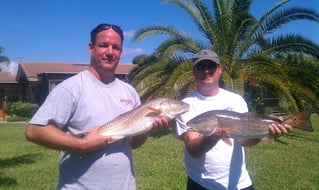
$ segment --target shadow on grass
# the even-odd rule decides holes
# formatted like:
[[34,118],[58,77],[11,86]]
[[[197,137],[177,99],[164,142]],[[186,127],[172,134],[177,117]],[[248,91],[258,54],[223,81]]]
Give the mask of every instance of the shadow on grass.
[[[37,159],[40,155],[40,153],[35,153],[37,154],[26,154],[15,157],[0,159],[0,168],[3,169],[11,167],[16,167],[20,165],[23,165],[35,163]],[[2,186],[3,187],[7,187],[17,185],[17,180],[13,178],[6,176],[0,176],[0,190]],[[1,175],[5,172],[1,172],[0,175]]]
[[8,177],[1,177],[0,175],[0,188],[2,187],[6,187],[13,186],[17,185],[17,181],[15,179]]
[[163,136],[165,136],[172,133],[173,132],[172,129],[167,129],[163,130],[159,132],[149,135],[154,138],[159,138]]
[[[308,141],[316,143],[319,143],[319,140],[312,138],[314,137],[308,137],[304,135],[306,134],[301,134],[293,131],[287,134],[285,134],[285,138],[293,139],[299,141]],[[285,140],[282,140],[279,138],[275,140],[277,141],[275,142],[278,142],[284,144],[289,144],[283,141]]]

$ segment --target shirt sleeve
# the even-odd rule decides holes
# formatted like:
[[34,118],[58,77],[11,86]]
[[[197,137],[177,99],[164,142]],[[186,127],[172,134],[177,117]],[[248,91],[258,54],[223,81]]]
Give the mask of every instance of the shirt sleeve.
[[[189,111],[179,116],[176,120],[176,134],[178,137],[182,135],[182,134],[186,132],[191,128],[186,125],[186,124],[189,120],[195,116],[196,116],[196,113],[193,112],[195,111],[191,108]],[[188,102],[186,103],[189,103],[191,107],[193,105]]]
[[38,125],[43,125],[54,124],[56,127],[61,128],[68,122],[75,108],[76,104],[76,103],[75,99],[71,93],[66,87],[62,85],[58,85],[53,89],[47,97],[45,101],[40,107],[33,117],[31,119],[28,123]]
[[237,96],[236,100],[233,105],[234,107],[233,106],[233,111],[240,112],[238,113],[243,113],[248,112],[248,107],[246,102],[243,98],[242,96],[238,95]]

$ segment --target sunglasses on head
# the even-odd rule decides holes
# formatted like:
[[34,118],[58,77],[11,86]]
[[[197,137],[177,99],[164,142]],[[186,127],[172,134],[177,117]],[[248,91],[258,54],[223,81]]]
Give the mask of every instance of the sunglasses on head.
[[211,62],[202,62],[197,64],[195,65],[197,66],[195,66],[197,70],[202,71],[207,70],[205,69],[211,70],[215,70],[218,66],[218,64]]
[[119,34],[123,42],[124,37],[123,35],[123,31],[120,27],[120,26],[112,24],[105,23],[101,23],[103,24],[100,24],[94,28],[91,32],[91,40],[94,44],[95,42],[95,38],[97,34],[98,33],[102,31],[107,30],[111,28],[117,33]]
[[117,25],[105,23],[103,23],[101,24],[96,27],[98,33],[99,32],[105,30],[107,30],[111,28],[118,33],[121,34],[123,33],[122,29]]

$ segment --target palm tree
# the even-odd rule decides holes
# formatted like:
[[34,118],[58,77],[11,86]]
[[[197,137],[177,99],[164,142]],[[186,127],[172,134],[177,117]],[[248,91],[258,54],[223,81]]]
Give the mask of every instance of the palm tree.
[[[156,35],[165,35],[169,37],[157,47],[153,56],[158,57],[155,62],[150,63],[134,75],[133,83],[144,100],[150,99],[157,96],[178,97],[183,96],[195,88],[192,72],[191,59],[193,53],[205,48],[214,50],[219,54],[223,69],[222,81],[226,88],[243,95],[245,86],[260,84],[269,86],[275,91],[283,95],[290,103],[296,112],[301,108],[299,104],[302,98],[312,103],[314,109],[319,112],[318,91],[318,61],[310,66],[316,68],[311,70],[306,68],[303,62],[296,64],[279,59],[278,57],[284,58],[290,55],[298,53],[317,61],[319,57],[319,46],[303,36],[295,34],[274,35],[275,31],[285,24],[294,21],[304,19],[315,22],[319,22],[319,13],[312,9],[297,7],[283,8],[283,5],[287,4],[290,0],[282,0],[267,11],[258,19],[249,12],[252,2],[251,0],[212,0],[213,7],[212,11],[203,3],[199,0],[186,1],[182,0],[161,0],[165,2],[175,4],[185,10],[191,17],[194,23],[198,28],[200,34],[206,38],[207,42],[200,41],[172,26],[153,25],[137,30],[133,41],[138,42],[148,37]],[[304,71],[309,77],[305,78],[301,75],[292,77],[290,72],[293,68],[297,71]]]
[[[10,62],[10,60],[6,57],[1,55],[4,50],[1,46],[0,48],[0,64],[4,64],[8,65]],[[0,70],[1,72],[1,67]]]

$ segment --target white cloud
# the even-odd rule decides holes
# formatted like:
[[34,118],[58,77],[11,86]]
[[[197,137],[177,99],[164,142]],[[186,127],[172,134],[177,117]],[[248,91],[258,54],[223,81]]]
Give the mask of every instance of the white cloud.
[[130,30],[132,31],[126,31],[123,33],[124,37],[126,37],[130,38],[134,36],[135,32],[136,31]]
[[123,55],[136,54],[142,54],[146,52],[142,49],[140,48],[138,48],[132,49],[128,48],[124,48],[123,53]]
[[4,71],[9,72],[14,75],[18,74],[17,73],[18,68],[18,64],[16,62],[12,61],[11,60],[9,64],[4,63],[0,63],[0,67],[1,71]]

